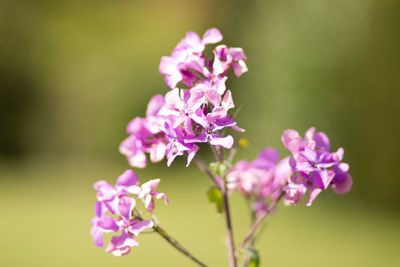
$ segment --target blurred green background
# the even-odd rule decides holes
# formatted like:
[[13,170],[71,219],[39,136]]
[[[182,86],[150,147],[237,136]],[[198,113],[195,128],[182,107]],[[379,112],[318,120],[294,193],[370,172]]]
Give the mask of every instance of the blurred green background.
[[[91,184],[97,180],[106,179],[112,183],[129,166],[118,150],[119,143],[126,137],[125,127],[134,116],[144,116],[147,101],[154,95],[168,91],[157,69],[161,56],[168,55],[188,30],[201,34],[210,27],[220,28],[227,46],[242,46],[248,58],[249,72],[238,79],[231,77],[226,84],[232,90],[236,105],[244,104],[237,122],[248,131],[242,135],[252,140],[251,146],[239,153],[238,158],[253,159],[261,148],[274,145],[284,157],[288,155],[279,141],[284,129],[292,128],[303,132],[312,125],[329,134],[334,148],[342,145],[345,149],[345,161],[350,163],[354,184],[351,193],[341,196],[326,191],[309,207],[280,207],[257,242],[263,266],[400,266],[399,179],[398,168],[399,152],[399,123],[400,1],[345,0],[329,1],[312,0],[180,1],[26,1],[0,0],[0,195],[1,215],[0,266],[195,266],[156,235],[142,235],[139,239],[140,245],[128,256],[117,258],[94,246],[89,231],[96,196]],[[184,168],[184,159],[179,159],[169,169],[164,162],[137,171],[140,180],[161,177],[161,191],[166,192],[172,203],[167,207],[158,204],[157,213],[163,226],[187,247],[212,266],[227,266],[223,217],[217,217],[205,194],[210,182],[193,166]],[[245,202],[238,196],[234,196],[232,202],[236,242],[243,237],[248,227]],[[201,156],[211,159],[209,153],[203,149]]]

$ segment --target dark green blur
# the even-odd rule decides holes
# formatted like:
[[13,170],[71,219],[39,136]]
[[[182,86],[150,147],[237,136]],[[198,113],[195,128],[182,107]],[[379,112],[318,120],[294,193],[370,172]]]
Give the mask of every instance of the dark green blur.
[[[193,266],[154,235],[139,237],[140,246],[128,256],[116,259],[93,245],[89,234],[95,196],[92,183],[101,178],[111,182],[129,166],[118,150],[119,143],[126,137],[125,127],[133,117],[144,115],[148,100],[155,94],[164,94],[168,89],[157,69],[161,56],[168,55],[188,30],[201,34],[210,27],[220,28],[226,45],[243,47],[248,59],[249,72],[238,78],[231,75],[226,83],[232,91],[236,106],[243,105],[237,120],[246,132],[235,136],[250,138],[251,145],[238,153],[238,158],[253,159],[264,146],[274,146],[285,156],[289,155],[280,142],[281,133],[286,129],[295,129],[302,133],[311,126],[328,133],[333,149],[342,146],[354,180],[354,187],[348,195],[340,196],[328,191],[316,200],[311,208],[282,206],[270,221],[259,242],[262,266],[395,266],[400,264],[397,251],[400,243],[399,198],[400,178],[398,173],[400,96],[398,82],[400,75],[400,1],[345,0],[329,1],[312,0],[159,1],[56,1],[0,0],[0,206],[2,210],[0,226],[0,266]],[[223,220],[215,215],[215,208],[207,203],[208,180],[193,166],[184,168],[184,159],[178,159],[169,169],[164,162],[137,171],[140,179],[162,178],[161,188],[171,198],[171,206],[160,208],[160,218],[163,225],[214,267],[227,265]],[[248,225],[243,201],[237,195],[233,200],[234,226],[237,231],[236,240],[243,238]],[[202,157],[212,159],[205,146],[200,152]]]

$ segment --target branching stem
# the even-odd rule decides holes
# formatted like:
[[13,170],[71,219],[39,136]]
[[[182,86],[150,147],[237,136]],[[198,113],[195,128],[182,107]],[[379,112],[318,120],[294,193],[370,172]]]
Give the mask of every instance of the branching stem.
[[236,256],[240,250],[243,249],[247,242],[251,240],[252,239],[254,234],[257,229],[261,224],[266,217],[276,206],[282,198],[284,196],[285,192],[282,192],[279,196],[271,205],[262,216],[257,219],[257,220],[251,228],[242,242],[239,246],[236,251]]
[[186,250],[179,242],[169,235],[168,235],[164,229],[157,225],[154,225],[153,227],[154,231],[158,233],[162,237],[169,243],[183,254],[189,258],[200,266],[205,267],[207,267],[207,265],[198,259]]

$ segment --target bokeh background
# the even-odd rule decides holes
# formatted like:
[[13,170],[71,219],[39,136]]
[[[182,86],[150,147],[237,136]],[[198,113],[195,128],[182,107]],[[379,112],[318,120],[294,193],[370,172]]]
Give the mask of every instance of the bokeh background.
[[[92,185],[96,180],[105,179],[112,182],[129,166],[118,150],[119,143],[126,137],[125,127],[134,116],[144,116],[147,101],[155,94],[164,93],[168,90],[157,70],[161,56],[168,55],[188,30],[201,34],[210,27],[218,27],[224,35],[224,44],[243,47],[248,57],[249,72],[238,79],[231,77],[227,82],[237,105],[243,105],[237,122],[248,131],[242,135],[251,139],[251,145],[239,153],[238,158],[254,159],[259,150],[266,146],[275,146],[284,157],[288,155],[279,141],[284,129],[292,128],[303,132],[312,125],[329,134],[333,147],[344,146],[345,160],[350,163],[354,184],[351,193],[341,196],[326,191],[309,207],[281,207],[268,224],[257,245],[262,258],[261,266],[400,266],[399,179],[399,123],[400,1],[347,0],[327,1],[314,0],[294,1],[284,0],[186,1],[104,1],[50,1],[0,0],[0,217],[0,266],[195,266],[156,235],[142,235],[139,239],[140,245],[128,256],[117,258],[94,246],[89,233],[95,195]],[[212,266],[227,266],[224,223],[205,196],[210,183],[195,166],[184,168],[184,159],[178,159],[170,169],[162,162],[137,171],[141,181],[161,177],[161,191],[166,192],[172,203],[167,207],[158,204],[158,216],[165,229]],[[238,195],[231,200],[237,242],[246,234],[249,223],[245,203]],[[203,149],[201,156],[211,159],[209,153]]]

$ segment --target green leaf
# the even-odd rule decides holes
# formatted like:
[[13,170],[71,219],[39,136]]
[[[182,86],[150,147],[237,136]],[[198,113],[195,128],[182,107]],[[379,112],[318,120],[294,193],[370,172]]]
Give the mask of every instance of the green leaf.
[[259,256],[258,251],[252,248],[248,248],[247,250],[250,257],[250,267],[258,267],[260,262],[260,260]]
[[211,162],[209,166],[212,173],[212,174],[220,177],[224,177],[226,173],[228,170],[228,166],[226,164],[218,162]]
[[210,202],[211,203],[215,203],[217,210],[218,213],[222,213],[223,209],[223,196],[221,191],[214,186],[212,186],[208,191],[208,198]]

